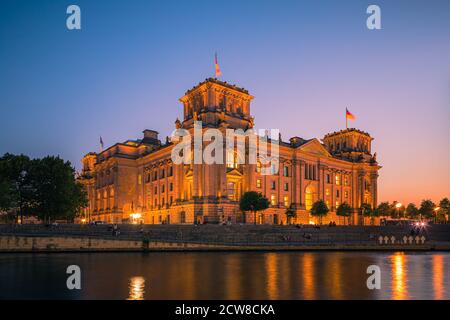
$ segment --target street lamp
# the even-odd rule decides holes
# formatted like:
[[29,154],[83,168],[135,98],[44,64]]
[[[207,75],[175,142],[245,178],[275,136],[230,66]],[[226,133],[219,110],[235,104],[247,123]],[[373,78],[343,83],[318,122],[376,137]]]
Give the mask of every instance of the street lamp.
[[399,210],[402,206],[402,203],[399,202],[398,204],[397,202],[395,206],[397,210],[397,214],[399,217]]
[[435,209],[434,207],[435,215],[434,214],[435,225],[437,222],[437,213],[440,209],[440,207],[436,207]]

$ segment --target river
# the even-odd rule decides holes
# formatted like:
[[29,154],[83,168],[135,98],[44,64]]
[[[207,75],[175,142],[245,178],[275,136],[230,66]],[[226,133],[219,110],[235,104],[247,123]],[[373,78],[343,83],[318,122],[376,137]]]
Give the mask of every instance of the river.
[[[218,252],[155,252],[151,253],[98,253],[0,254],[0,299],[450,299],[450,253],[444,252],[423,253],[379,252],[234,252],[227,253]],[[78,265],[81,271],[81,290],[68,290],[66,284],[67,277],[66,270],[69,265]],[[373,290],[367,288],[367,268],[371,265],[378,265],[381,272],[381,288]]]

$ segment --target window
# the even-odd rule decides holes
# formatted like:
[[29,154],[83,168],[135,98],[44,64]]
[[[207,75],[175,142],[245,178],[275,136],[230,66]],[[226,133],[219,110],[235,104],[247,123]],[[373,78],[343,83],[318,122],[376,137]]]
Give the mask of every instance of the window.
[[154,189],[154,194],[157,195],[158,191],[157,186],[155,186]]
[[231,200],[235,200],[235,183],[233,182],[228,182],[227,184],[228,198]]
[[161,193],[164,193],[165,191],[165,185],[161,185]]
[[237,166],[235,154],[233,149],[231,148],[227,148],[227,153],[226,158],[227,168],[237,168]]
[[289,184],[288,183],[284,183],[284,191],[289,191]]
[[261,179],[257,179],[256,182],[256,186],[257,188],[261,188],[262,184],[262,183]]
[[151,181],[151,175],[148,173],[146,176],[146,181],[147,183]]
[[172,181],[169,185],[169,190],[170,192],[173,191],[173,185]]
[[165,176],[165,171],[163,168],[160,173],[160,178],[164,178]]
[[283,199],[284,206],[287,207],[289,206],[289,197],[288,196],[284,196]]
[[259,161],[257,161],[256,168],[256,172],[260,173],[261,171],[261,162]]
[[173,202],[173,196],[170,196],[170,204],[174,203]]
[[306,164],[305,167],[305,179],[309,180],[310,178],[309,164]]
[[328,174],[326,176],[327,183],[330,184],[331,182],[331,176],[332,175]]
[[306,210],[310,210],[312,208],[313,202],[313,191],[312,187],[307,187],[305,191],[305,204]]
[[340,204],[341,203],[337,200],[335,203],[335,207],[338,208]]
[[274,190],[276,189],[276,183],[277,182],[273,181],[271,183],[271,189]]
[[329,196],[330,194],[330,190],[327,188],[325,191],[326,196]]
[[336,174],[335,178],[336,182],[336,185],[340,185],[341,183],[341,178],[340,174]]
[[158,179],[157,175],[157,171],[154,171],[153,174],[153,181],[156,181]]
[[277,164],[278,163],[271,163],[270,171],[271,175],[275,175],[278,174],[279,170],[279,168]]
[[156,208],[158,203],[157,199],[154,199],[154,205]]
[[289,168],[286,166],[284,166],[284,170],[283,173],[285,177],[288,177],[289,175]]
[[141,185],[142,183],[142,176],[140,173],[138,176],[138,184]]
[[347,175],[345,175],[344,178],[344,185],[347,186],[349,185],[349,180]]
[[164,196],[161,200],[161,205],[164,206],[165,202]]
[[336,197],[339,198],[340,194],[339,190],[336,190]]
[[271,196],[271,205],[274,206],[276,205],[276,197],[273,193]]
[[171,165],[168,170],[168,175],[169,177],[173,176],[173,168]]
[[344,194],[344,196],[347,200],[348,196],[348,191],[345,191]]

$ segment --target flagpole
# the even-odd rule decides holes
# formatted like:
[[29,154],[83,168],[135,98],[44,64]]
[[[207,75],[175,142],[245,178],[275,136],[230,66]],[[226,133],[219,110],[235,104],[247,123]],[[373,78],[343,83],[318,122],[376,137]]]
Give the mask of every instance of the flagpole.
[[347,112],[347,108],[346,110],[345,116],[346,120],[346,129],[348,129],[348,121]]

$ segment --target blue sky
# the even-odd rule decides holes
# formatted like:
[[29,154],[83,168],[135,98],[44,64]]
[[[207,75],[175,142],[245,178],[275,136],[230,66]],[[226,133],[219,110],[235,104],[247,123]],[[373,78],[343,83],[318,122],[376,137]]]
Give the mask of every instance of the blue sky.
[[[79,169],[83,153],[99,150],[99,135],[107,145],[128,139],[140,138],[145,128],[159,130],[162,139],[172,131],[174,120],[182,115],[182,107],[178,100],[186,90],[214,73],[214,52],[217,50],[224,80],[245,87],[255,96],[252,110],[257,128],[280,128],[285,139],[295,135],[306,138],[319,137],[345,127],[344,111],[346,107],[358,117],[352,125],[368,132],[375,138],[374,148],[383,167],[380,178],[380,200],[417,201],[425,197],[440,198],[450,191],[449,145],[450,29],[450,1],[175,1],[49,1],[1,0],[0,7],[0,152],[24,153],[34,157],[55,154],[69,160]],[[369,31],[366,27],[366,9],[370,3],[380,5],[382,17],[382,30]],[[72,3],[81,7],[82,30],[69,31],[66,27],[66,9]]]

